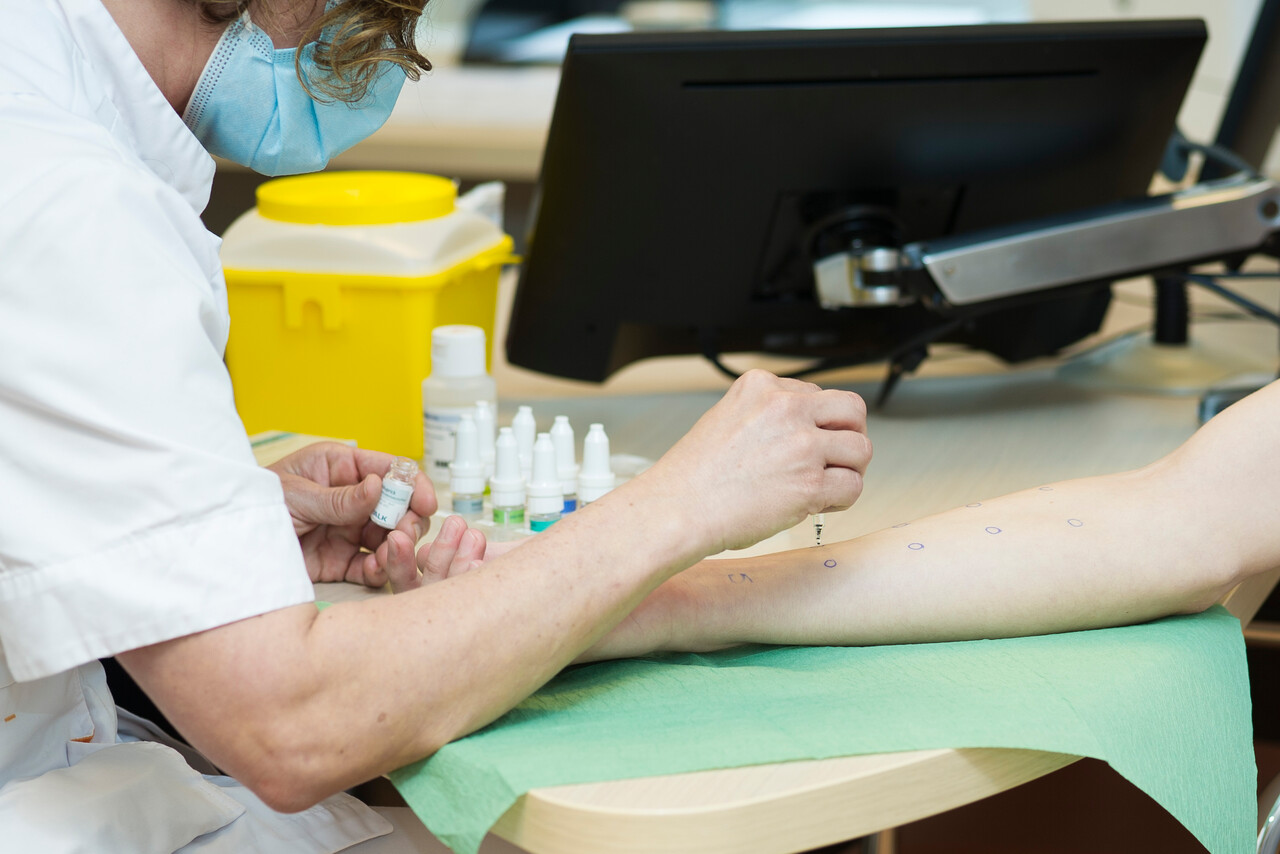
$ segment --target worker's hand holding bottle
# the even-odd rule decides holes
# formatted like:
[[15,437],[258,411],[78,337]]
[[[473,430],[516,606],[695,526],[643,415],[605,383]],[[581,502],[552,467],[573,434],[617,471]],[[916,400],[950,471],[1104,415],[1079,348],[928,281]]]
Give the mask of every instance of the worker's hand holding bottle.
[[409,574],[400,564],[388,565],[392,542],[409,552],[411,565],[413,545],[438,504],[427,476],[417,472],[407,510],[391,532],[369,520],[382,494],[382,480],[396,458],[392,455],[327,441],[305,447],[268,466],[280,478],[285,497],[312,581],[346,581],[380,587],[391,581],[393,586],[410,584]]

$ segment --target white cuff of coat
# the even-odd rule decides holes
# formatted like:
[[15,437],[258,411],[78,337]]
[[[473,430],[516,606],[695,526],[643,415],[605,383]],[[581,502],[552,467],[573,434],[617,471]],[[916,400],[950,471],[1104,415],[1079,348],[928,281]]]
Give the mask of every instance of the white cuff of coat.
[[284,504],[235,508],[213,516],[137,533],[101,553],[27,571],[0,574],[0,642],[15,680],[26,681],[60,672],[89,661],[220,626],[315,599],[300,547]]

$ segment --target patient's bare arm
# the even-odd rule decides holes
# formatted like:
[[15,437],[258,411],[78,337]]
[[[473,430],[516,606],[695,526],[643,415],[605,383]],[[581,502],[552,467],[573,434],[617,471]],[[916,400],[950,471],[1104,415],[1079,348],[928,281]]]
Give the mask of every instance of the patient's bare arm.
[[602,658],[660,649],[705,650],[735,643],[861,644],[962,639],[1044,633],[1138,622],[1169,614],[1202,610],[1220,599],[1239,581],[1280,564],[1280,386],[1277,382],[1214,418],[1174,453],[1140,470],[1033,487],[832,545],[738,560],[707,560],[662,584],[632,615],[584,656]]

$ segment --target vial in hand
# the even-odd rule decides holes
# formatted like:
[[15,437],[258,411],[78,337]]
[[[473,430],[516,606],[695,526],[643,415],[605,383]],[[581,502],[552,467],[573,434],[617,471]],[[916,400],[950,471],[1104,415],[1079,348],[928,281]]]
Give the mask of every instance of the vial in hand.
[[397,457],[393,462],[388,472],[383,478],[381,495],[377,506],[369,519],[383,528],[394,529],[407,512],[414,485],[414,480],[419,467],[411,458]]

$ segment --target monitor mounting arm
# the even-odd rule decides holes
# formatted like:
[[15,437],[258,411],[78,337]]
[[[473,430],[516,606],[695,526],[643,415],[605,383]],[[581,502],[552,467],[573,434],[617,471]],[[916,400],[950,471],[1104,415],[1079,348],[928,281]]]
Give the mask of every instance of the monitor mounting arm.
[[1280,184],[1263,177],[1237,175],[1164,195],[1006,227],[892,247],[863,247],[818,258],[813,265],[819,301],[825,309],[897,305],[918,301],[941,312],[1061,287],[1097,283],[1238,257],[1261,250],[1280,255]]

